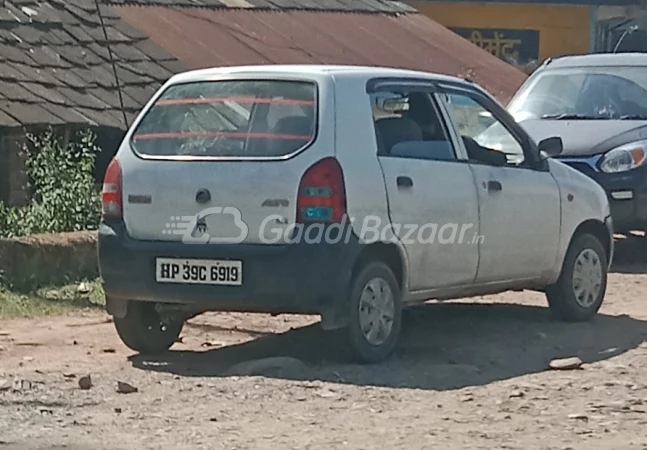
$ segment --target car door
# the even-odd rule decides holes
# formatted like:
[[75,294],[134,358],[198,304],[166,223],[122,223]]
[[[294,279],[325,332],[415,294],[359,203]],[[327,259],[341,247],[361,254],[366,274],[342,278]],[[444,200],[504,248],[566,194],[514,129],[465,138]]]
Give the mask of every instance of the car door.
[[478,200],[472,172],[467,164],[459,161],[460,152],[447,129],[445,121],[432,95],[433,85],[412,88],[404,84],[382,86],[370,94],[373,108],[374,122],[378,144],[378,157],[386,184],[391,228],[382,232],[382,238],[390,236],[401,240],[409,260],[409,288],[412,292],[473,283],[478,263],[478,245],[471,244],[478,229]]
[[537,279],[552,270],[559,244],[561,209],[558,184],[549,171],[539,163],[536,147],[508,114],[492,99],[475,89],[461,89],[454,86],[442,86],[442,102],[461,137],[461,143],[465,148],[476,183],[478,192],[480,233],[480,259],[476,280],[477,284],[485,283]]

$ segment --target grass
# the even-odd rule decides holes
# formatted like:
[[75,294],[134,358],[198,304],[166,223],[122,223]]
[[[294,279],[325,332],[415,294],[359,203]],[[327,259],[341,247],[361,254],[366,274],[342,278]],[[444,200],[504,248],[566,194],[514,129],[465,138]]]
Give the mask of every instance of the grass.
[[0,319],[29,318],[41,316],[66,314],[83,309],[99,309],[105,305],[105,299],[100,280],[91,280],[62,286],[55,286],[40,288],[32,292],[17,292],[6,287],[0,286]]

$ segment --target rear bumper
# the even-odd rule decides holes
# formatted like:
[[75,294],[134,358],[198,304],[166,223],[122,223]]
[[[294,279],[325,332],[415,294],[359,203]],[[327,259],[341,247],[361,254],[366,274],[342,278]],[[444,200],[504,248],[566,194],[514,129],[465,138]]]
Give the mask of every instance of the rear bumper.
[[[299,313],[324,314],[337,309],[339,301],[345,299],[353,266],[363,246],[351,232],[349,242],[309,244],[305,242],[283,245],[223,244],[184,244],[180,242],[138,241],[129,237],[122,222],[100,224],[99,232],[98,253],[100,271],[108,301],[108,311],[115,315],[114,304],[128,300],[159,302],[191,305],[200,310],[282,313]],[[155,263],[158,257],[239,260],[243,263],[243,286],[221,286],[157,283],[155,279]]]

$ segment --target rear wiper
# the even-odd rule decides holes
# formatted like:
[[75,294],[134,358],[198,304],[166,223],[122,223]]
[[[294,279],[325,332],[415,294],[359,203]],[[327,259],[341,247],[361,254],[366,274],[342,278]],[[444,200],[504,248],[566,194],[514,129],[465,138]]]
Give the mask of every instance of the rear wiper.
[[624,115],[619,118],[619,120],[647,120],[647,115]]
[[600,120],[604,118],[600,116],[591,116],[580,114],[546,114],[541,117],[541,119],[560,120]]

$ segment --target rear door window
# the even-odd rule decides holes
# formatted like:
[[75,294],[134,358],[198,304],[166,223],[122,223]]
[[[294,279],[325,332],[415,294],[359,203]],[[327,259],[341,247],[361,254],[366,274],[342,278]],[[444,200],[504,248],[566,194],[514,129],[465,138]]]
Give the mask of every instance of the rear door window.
[[273,80],[228,80],[195,82],[173,85],[166,89],[144,116],[132,137],[132,146],[135,152],[143,156],[240,157],[280,157],[292,154],[308,146],[315,139],[317,124],[317,86],[312,82]]

